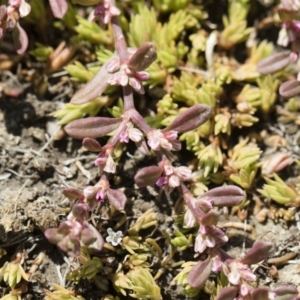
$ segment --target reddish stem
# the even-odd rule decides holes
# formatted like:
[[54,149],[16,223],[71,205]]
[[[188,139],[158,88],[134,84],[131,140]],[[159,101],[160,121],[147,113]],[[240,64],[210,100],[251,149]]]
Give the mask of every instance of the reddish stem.
[[[112,16],[111,22],[113,31],[115,48],[119,56],[121,65],[126,62],[128,62],[129,58],[127,48],[126,42],[123,33],[122,28],[121,28],[118,16],[114,16],[113,18]],[[115,5],[115,1],[113,0],[111,0],[111,2],[114,6]]]

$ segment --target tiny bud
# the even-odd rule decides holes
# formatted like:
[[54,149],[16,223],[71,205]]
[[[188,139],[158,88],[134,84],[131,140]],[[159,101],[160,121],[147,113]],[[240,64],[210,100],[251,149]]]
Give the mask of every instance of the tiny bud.
[[111,57],[113,58],[109,60],[106,64],[106,68],[110,73],[114,73],[118,70],[120,69],[120,59],[117,57]]
[[291,98],[300,94],[300,83],[298,80],[294,79],[290,80],[289,80],[280,85],[279,89],[279,93],[282,97],[287,98]]

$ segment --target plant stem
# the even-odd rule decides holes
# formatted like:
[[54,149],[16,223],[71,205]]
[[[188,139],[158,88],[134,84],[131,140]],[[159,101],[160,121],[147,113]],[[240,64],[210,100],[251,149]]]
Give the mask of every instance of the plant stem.
[[[118,16],[114,16],[111,20],[114,38],[114,40],[115,48],[119,56],[121,65],[126,62],[127,62],[129,57],[128,54],[126,42],[123,33],[122,28],[121,28]],[[114,6],[115,5],[115,1],[113,0],[111,0],[111,2]]]

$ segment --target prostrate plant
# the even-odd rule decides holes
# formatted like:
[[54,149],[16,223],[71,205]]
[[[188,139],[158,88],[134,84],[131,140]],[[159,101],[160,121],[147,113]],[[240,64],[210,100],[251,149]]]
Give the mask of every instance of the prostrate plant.
[[[111,23],[114,38],[115,52],[104,64],[92,80],[75,94],[71,100],[72,105],[86,104],[101,96],[109,86],[122,86],[123,94],[122,112],[117,118],[101,117],[93,117],[71,121],[64,129],[71,137],[83,140],[83,146],[90,151],[98,153],[95,163],[99,170],[100,178],[96,184],[84,188],[82,192],[71,188],[64,189],[64,195],[76,201],[67,219],[57,228],[47,229],[45,233],[47,238],[70,256],[80,256],[82,247],[95,251],[101,251],[104,246],[104,239],[95,227],[89,223],[89,214],[107,201],[117,210],[124,211],[126,199],[124,192],[110,188],[109,177],[117,172],[117,165],[114,158],[119,145],[133,141],[139,150],[145,154],[155,153],[158,165],[146,167],[138,171],[134,178],[138,186],[156,185],[169,194],[176,187],[184,199],[187,209],[184,216],[183,227],[198,227],[194,245],[195,252],[206,255],[205,259],[189,265],[189,272],[183,271],[175,279],[179,283],[188,284],[194,295],[202,288],[212,272],[220,273],[219,277],[225,277],[218,289],[224,288],[216,295],[216,299],[261,300],[270,300],[285,295],[285,300],[298,300],[296,289],[292,287],[280,287],[270,290],[263,287],[255,287],[256,277],[249,266],[260,262],[268,257],[273,247],[271,243],[261,241],[254,244],[244,258],[235,259],[222,250],[221,246],[227,242],[228,238],[218,225],[220,215],[216,208],[240,205],[246,194],[236,186],[224,186],[213,189],[195,199],[184,182],[189,181],[192,175],[191,170],[184,166],[173,166],[176,157],[173,152],[181,149],[179,134],[191,132],[210,119],[212,112],[211,106],[204,104],[195,104],[182,111],[172,119],[164,129],[152,128],[135,108],[133,92],[144,94],[143,82],[149,80],[149,74],[145,71],[156,59],[157,55],[154,43],[146,41],[135,48],[128,48],[117,16],[122,12],[116,7],[114,0],[105,0],[95,8],[91,19],[99,19],[105,24]],[[106,246],[114,251],[119,245],[132,255],[126,262],[131,269],[126,275],[117,272],[111,279],[116,290],[125,295],[125,288],[134,291],[133,297],[145,299],[161,299],[160,291],[148,268],[146,251],[149,246],[153,253],[155,248],[161,259],[161,252],[155,241],[150,239],[143,244],[138,234],[139,230],[129,229],[129,236],[123,237],[121,231],[115,232],[110,227],[106,241],[112,245]],[[90,269],[92,262],[89,258],[81,272],[73,272],[74,277],[93,279],[103,265],[97,259],[97,267]],[[245,38],[250,32],[243,23],[243,34],[229,40],[224,31],[222,38],[224,49]],[[256,172],[256,157],[252,167],[245,176],[245,182],[238,183],[246,188],[250,187]],[[190,246],[190,241],[178,232],[172,244],[184,249]],[[216,121],[222,118],[224,122],[224,128],[220,127],[219,132],[231,133],[225,114],[218,114]],[[222,161],[211,162],[206,175],[212,170],[216,170]],[[96,139],[107,135],[111,136],[103,147]],[[260,155],[259,149],[254,149],[255,157]],[[235,21],[230,19],[225,22],[228,26]],[[237,158],[232,155],[233,164],[237,164]],[[99,1],[87,1],[86,4],[95,4]],[[52,1],[52,3],[60,4],[65,2]],[[161,266],[166,267],[167,263],[161,262]],[[152,219],[147,226],[153,226]],[[243,161],[244,157],[239,157],[239,161]],[[237,165],[236,172],[240,171]]]
[[[88,211],[92,211],[98,202],[103,202],[106,196],[112,205],[118,210],[122,210],[125,206],[126,198],[122,192],[110,189],[107,174],[116,172],[116,164],[113,159],[114,152],[119,143],[128,143],[130,139],[135,142],[138,148],[145,153],[149,154],[148,146],[155,152],[160,166],[156,168],[158,175],[162,177],[159,184],[162,186],[166,184],[163,175],[169,176],[169,187],[173,188],[180,185],[180,181],[188,180],[191,174],[190,169],[183,167],[173,168],[171,162],[175,158],[171,152],[180,150],[181,144],[177,138],[179,133],[195,129],[209,118],[211,110],[207,105],[194,105],[179,115],[169,126],[162,130],[151,128],[135,108],[133,101],[133,89],[140,93],[145,93],[141,81],[148,80],[148,75],[144,70],[156,59],[156,52],[152,43],[146,42],[137,49],[127,49],[123,34],[117,16],[121,12],[114,7],[114,2],[105,1],[100,11],[102,19],[107,22],[111,19],[115,40],[116,53],[103,66],[96,76],[72,98],[71,103],[80,104],[88,102],[101,95],[106,89],[109,84],[123,86],[124,102],[122,115],[118,118],[92,117],[73,121],[64,128],[71,137],[83,139],[83,146],[92,151],[100,153],[95,163],[102,175],[98,183],[94,186],[87,186],[82,193],[69,189],[65,191],[68,196],[77,200],[69,217],[58,229],[50,229],[45,232],[48,239],[70,254],[78,255],[80,241],[84,245],[93,244],[98,238],[98,250],[101,250],[103,244],[100,236],[93,235],[93,227],[87,225]],[[114,131],[113,135],[103,147],[94,139],[112,133]],[[149,142],[147,147],[145,136]],[[170,172],[174,173],[173,177]]]

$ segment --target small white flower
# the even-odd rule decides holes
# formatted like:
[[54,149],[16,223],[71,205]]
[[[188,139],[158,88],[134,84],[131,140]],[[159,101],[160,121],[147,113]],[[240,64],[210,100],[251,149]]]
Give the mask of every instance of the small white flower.
[[106,242],[110,243],[111,244],[113,245],[111,246],[115,246],[119,245],[122,240],[123,235],[124,234],[120,231],[115,232],[110,228],[107,229],[108,236],[106,238]]

